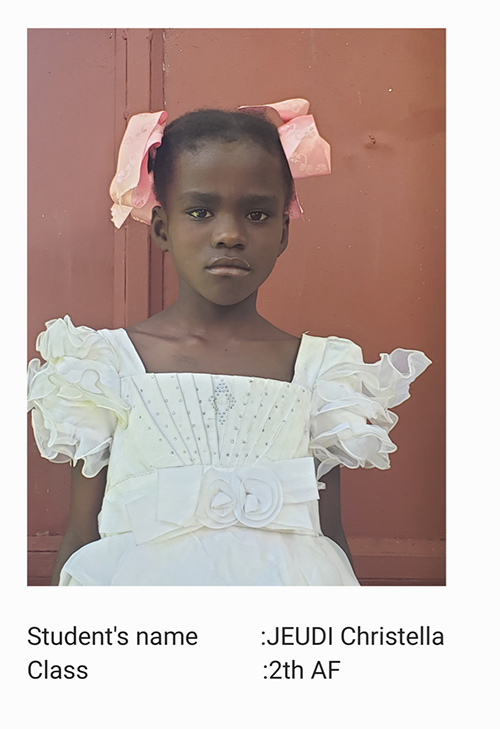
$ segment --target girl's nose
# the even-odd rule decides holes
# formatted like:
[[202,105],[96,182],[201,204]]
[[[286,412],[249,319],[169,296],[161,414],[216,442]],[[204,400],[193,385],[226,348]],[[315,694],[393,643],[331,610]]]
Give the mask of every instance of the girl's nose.
[[236,220],[235,220],[230,216],[228,216],[220,219],[220,225],[216,226],[212,240],[213,247],[224,247],[231,248],[235,247],[244,248],[245,244],[245,239],[242,231]]

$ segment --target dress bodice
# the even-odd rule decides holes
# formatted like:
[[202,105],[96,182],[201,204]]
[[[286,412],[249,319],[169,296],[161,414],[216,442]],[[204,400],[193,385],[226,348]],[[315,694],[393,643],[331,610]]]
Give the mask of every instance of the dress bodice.
[[100,517],[100,534],[110,534],[132,530],[138,543],[151,538],[151,534],[177,536],[205,525],[213,528],[235,524],[300,531],[312,534],[320,532],[316,502],[318,498],[316,480],[312,459],[308,457],[310,392],[301,385],[251,377],[185,373],[143,374],[124,377],[121,382],[121,395],[129,407],[127,425],[117,427],[110,456],[106,492]]
[[68,316],[47,323],[47,330],[39,335],[36,346],[47,363],[34,359],[29,364],[29,401],[35,436],[42,455],[55,462],[84,460],[83,474],[91,478],[105,465],[110,464],[110,486],[140,470],[200,464],[227,467],[312,455],[320,462],[319,476],[336,466],[389,468],[388,454],[397,449],[388,435],[399,418],[389,409],[409,398],[409,386],[431,362],[422,352],[398,349],[372,364],[364,363],[361,348],[346,338],[302,336],[292,383],[256,377],[194,373],[148,374],[125,329],[95,331],[87,327],[75,327]]
[[301,385],[273,380],[236,376],[182,373],[144,374],[124,378],[121,383],[121,395],[130,408],[126,427],[118,427],[115,432],[114,443],[109,465],[109,480],[110,486],[135,472],[152,469],[194,465],[236,467],[307,456],[309,444],[309,419],[311,392]]

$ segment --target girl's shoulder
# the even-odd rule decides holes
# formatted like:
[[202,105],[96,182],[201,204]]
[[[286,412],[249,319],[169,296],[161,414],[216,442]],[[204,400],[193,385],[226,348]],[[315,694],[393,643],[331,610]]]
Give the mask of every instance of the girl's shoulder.
[[61,364],[65,360],[80,360],[83,366],[85,362],[112,368],[121,376],[143,372],[142,364],[125,329],[95,329],[83,325],[75,326],[70,316],[66,314],[64,317],[50,320],[45,325],[46,329],[38,335],[36,342],[36,348],[45,362],[55,365]]
[[85,477],[94,477],[108,462],[111,443],[117,426],[126,427],[130,408],[121,395],[121,377],[129,370],[137,367],[121,340],[120,330],[97,330],[84,326],[75,326],[69,316],[47,322],[45,331],[38,336],[36,346],[45,363],[36,358],[31,360],[28,367],[28,411],[32,411],[32,422],[36,442],[43,457],[54,462],[71,462],[74,466],[80,459],[84,464],[82,472]]
[[[296,363],[295,379],[298,383],[312,390],[321,382],[334,380],[347,377],[362,380],[372,380],[375,387],[375,380],[386,385],[396,386],[396,382],[409,384],[432,363],[422,351],[397,348],[389,354],[383,353],[379,355],[379,360],[370,364],[364,361],[362,348],[351,340],[333,335],[325,337],[313,336],[306,333],[302,337]],[[400,387],[398,386],[398,401],[403,402],[399,398]]]
[[378,361],[371,363],[364,362],[362,348],[350,340],[334,336],[324,337],[303,336],[296,369],[296,382],[311,391],[310,451],[320,463],[318,473],[319,478],[338,464],[353,468],[359,467],[385,469],[390,467],[389,454],[397,449],[388,435],[399,418],[389,409],[398,405],[410,397],[410,385],[432,362],[418,350],[397,349],[389,354],[382,353]]
[[304,386],[313,389],[315,383],[324,373],[326,369],[330,369],[334,363],[350,359],[357,360],[362,359],[362,351],[360,347],[350,340],[331,335],[326,337],[315,336],[304,333],[301,338],[295,366],[295,381]]

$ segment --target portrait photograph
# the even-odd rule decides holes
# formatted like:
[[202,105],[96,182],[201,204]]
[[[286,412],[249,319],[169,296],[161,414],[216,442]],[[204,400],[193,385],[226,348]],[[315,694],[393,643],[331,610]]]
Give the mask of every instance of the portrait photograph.
[[445,342],[445,30],[441,28],[33,28],[28,33],[28,352],[30,384],[28,430],[28,586],[270,586],[445,587],[445,535]]

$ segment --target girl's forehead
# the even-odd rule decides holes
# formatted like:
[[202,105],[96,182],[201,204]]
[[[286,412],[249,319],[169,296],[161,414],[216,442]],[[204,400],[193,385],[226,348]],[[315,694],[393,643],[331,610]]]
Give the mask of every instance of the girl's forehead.
[[191,202],[209,196],[213,199],[226,200],[233,202],[251,197],[274,200],[278,206],[286,204],[286,193],[280,161],[256,142],[247,139],[235,142],[213,140],[205,141],[193,150],[183,150],[175,161],[166,190],[165,205],[185,205],[187,199]]
[[269,176],[281,182],[281,170],[279,160],[260,145],[252,140],[243,139],[238,141],[210,140],[202,140],[195,149],[188,149],[181,152],[176,161],[175,168],[174,181],[179,182],[186,178],[190,178],[194,176],[203,177],[216,177],[220,174],[245,175]]

